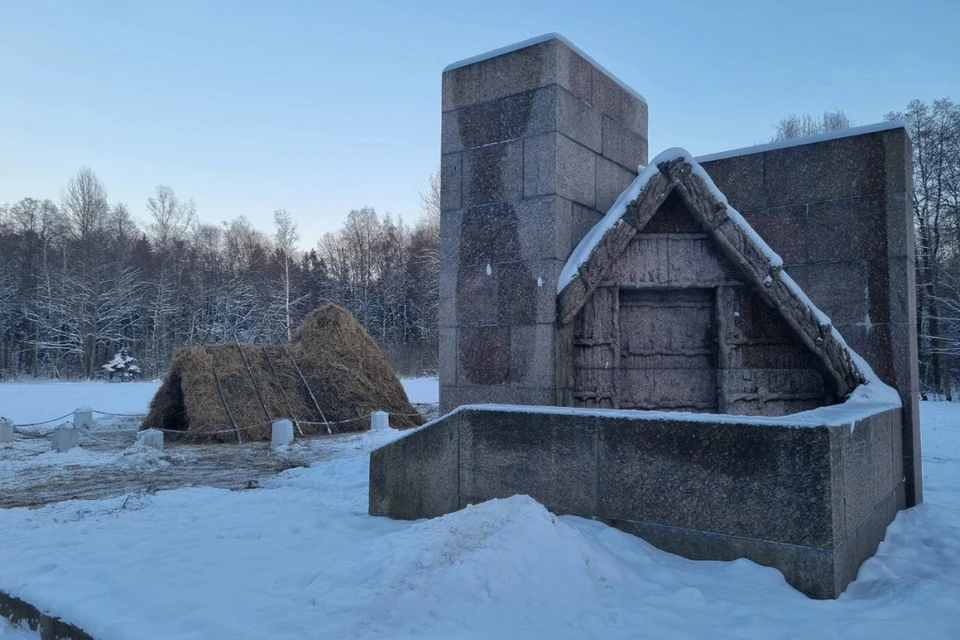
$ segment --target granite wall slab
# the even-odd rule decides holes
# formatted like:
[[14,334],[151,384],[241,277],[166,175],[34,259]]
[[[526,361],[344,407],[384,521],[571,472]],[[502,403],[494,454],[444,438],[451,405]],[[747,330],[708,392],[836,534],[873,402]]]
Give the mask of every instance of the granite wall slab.
[[370,514],[405,519],[437,516],[490,499],[528,494],[554,512],[596,518],[641,537],[662,549],[694,559],[721,560],[744,558],[781,570],[790,584],[815,599],[837,597],[855,577],[860,564],[875,551],[905,498],[902,460],[898,455],[903,410],[882,408],[842,424],[791,421],[789,417],[757,421],[615,411],[569,412],[533,407],[523,410],[494,407],[467,406],[371,454]]

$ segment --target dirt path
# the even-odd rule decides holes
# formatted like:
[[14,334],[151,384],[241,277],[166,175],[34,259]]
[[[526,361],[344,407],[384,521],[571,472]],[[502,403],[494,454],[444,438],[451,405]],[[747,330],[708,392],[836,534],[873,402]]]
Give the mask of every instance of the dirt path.
[[133,446],[136,435],[134,428],[114,431],[85,433],[81,439],[81,451],[74,450],[66,454],[51,453],[49,438],[25,438],[18,435],[13,447],[0,449],[0,508],[35,507],[70,499],[95,499],[135,492],[147,492],[191,486],[208,486],[231,489],[254,488],[260,479],[297,466],[306,466],[328,456],[324,443],[357,437],[353,433],[304,440],[284,451],[275,452],[264,442],[238,444],[188,444],[168,443],[164,453]]

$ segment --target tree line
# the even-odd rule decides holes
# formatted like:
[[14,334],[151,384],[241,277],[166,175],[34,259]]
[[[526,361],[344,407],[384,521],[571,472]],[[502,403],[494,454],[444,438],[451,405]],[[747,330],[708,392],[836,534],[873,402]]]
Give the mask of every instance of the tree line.
[[[180,199],[171,187],[159,186],[146,203],[146,222],[135,222],[126,204],[108,202],[106,189],[92,170],[83,168],[65,184],[58,201],[25,198],[0,209],[0,377],[93,377],[121,348],[140,359],[146,376],[161,376],[179,347],[235,340],[263,345],[287,340],[309,310],[330,302],[350,309],[404,374],[437,370],[439,251],[439,179],[433,175],[423,199],[423,216],[412,225],[368,208],[352,210],[340,230],[326,234],[310,249],[298,249],[299,236],[290,212],[276,210],[272,233],[256,229],[244,217],[219,225],[201,223],[192,201]],[[885,118],[905,121],[913,141],[918,344],[922,388],[928,393],[949,399],[960,372],[960,107],[947,98],[927,103],[916,100]],[[819,117],[791,115],[776,125],[774,139],[794,138],[854,126],[840,110]]]
[[349,309],[376,339],[392,362],[405,374],[436,370],[439,237],[439,184],[435,177],[423,199],[423,216],[412,225],[368,207],[351,211],[340,230],[326,233],[314,247],[300,250],[298,230],[289,211],[276,210],[272,233],[256,229],[243,217],[218,225],[199,222],[193,201],[181,199],[171,187],[159,186],[146,203],[146,221],[138,224],[125,204],[109,202],[106,187],[90,168],[82,168],[64,185],[58,202],[28,197],[0,209],[0,378],[29,377],[94,378],[122,348],[140,360],[145,377],[162,376],[179,347],[237,340],[248,343],[270,344],[288,340],[307,313],[323,304],[334,303]]

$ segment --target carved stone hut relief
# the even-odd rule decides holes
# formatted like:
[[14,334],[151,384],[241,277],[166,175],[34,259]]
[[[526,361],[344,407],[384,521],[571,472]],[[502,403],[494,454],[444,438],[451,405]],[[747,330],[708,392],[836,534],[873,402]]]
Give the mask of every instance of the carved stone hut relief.
[[651,167],[637,178],[638,194],[627,204],[619,219],[604,218],[570,258],[558,300],[560,326],[558,375],[561,385],[559,403],[567,406],[682,411],[778,416],[836,403],[864,380],[849,351],[794,283],[780,269],[782,263],[733,209],[696,163],[681,156]]

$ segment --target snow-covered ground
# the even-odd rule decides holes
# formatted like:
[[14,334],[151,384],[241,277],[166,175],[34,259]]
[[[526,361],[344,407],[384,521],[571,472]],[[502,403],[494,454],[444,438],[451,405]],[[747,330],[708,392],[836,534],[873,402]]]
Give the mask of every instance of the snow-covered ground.
[[[85,405],[97,410],[117,414],[142,414],[146,412],[149,403],[159,387],[161,381],[115,383],[99,382],[69,382],[51,381],[47,382],[22,382],[0,383],[0,415],[11,420],[17,425],[53,421],[33,428],[37,430],[47,431],[72,417],[73,411]],[[99,414],[95,416],[98,428],[111,429],[116,428],[126,422],[122,417]]]
[[262,483],[259,490],[238,492],[203,487],[100,500],[64,502],[37,509],[0,509],[0,588],[87,630],[99,640],[257,638],[614,638],[898,638],[953,639],[960,637],[960,404],[923,403],[922,410],[926,504],[899,514],[875,557],[865,562],[855,583],[836,601],[811,601],[787,586],[779,572],[748,562],[694,562],[666,554],[629,535],[588,520],[551,514],[526,496],[492,501],[431,521],[401,522],[367,516],[368,451],[399,436],[394,432],[372,432],[330,442],[330,456],[308,468],[293,469]]
[[[327,456],[331,446],[327,437],[299,440],[296,445],[280,451],[271,451],[266,443],[252,442],[240,446],[220,447],[181,444],[170,447],[163,453],[135,445],[135,436],[150,399],[158,388],[159,381],[139,383],[68,383],[46,382],[0,384],[0,414],[13,420],[20,432],[13,446],[0,446],[0,508],[41,505],[70,498],[96,499],[128,492],[176,488],[193,485],[239,488],[292,466],[307,465]],[[80,431],[80,447],[65,454],[51,452],[49,431],[73,416],[65,416],[84,404],[96,410],[94,429]],[[408,395],[423,411],[432,411],[438,399],[437,378],[403,379]],[[352,436],[335,436],[333,440],[351,440]]]
[[0,617],[0,640],[39,640],[39,633],[31,632],[28,628],[19,625],[15,627],[9,623],[6,619]]

